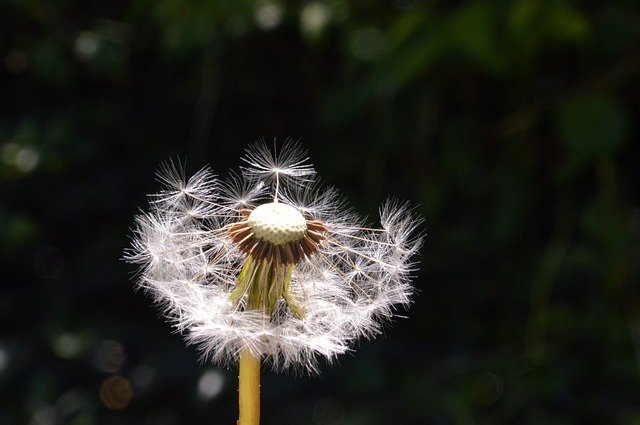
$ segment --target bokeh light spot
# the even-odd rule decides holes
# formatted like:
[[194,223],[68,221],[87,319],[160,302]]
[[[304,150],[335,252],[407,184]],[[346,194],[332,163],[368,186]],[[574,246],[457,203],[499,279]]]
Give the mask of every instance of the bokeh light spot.
[[8,142],[10,143],[5,143],[0,151],[0,156],[5,164],[9,165],[13,165],[16,156],[19,149],[19,147],[16,143]]
[[40,160],[40,154],[34,149],[30,147],[21,147],[18,151],[15,158],[15,167],[20,171],[25,173],[30,172],[34,170],[38,164]]
[[40,153],[30,146],[22,146],[12,142],[4,144],[0,152],[0,156],[5,164],[14,167],[19,171],[23,173],[27,173],[34,170],[37,166],[40,160]]
[[221,373],[215,370],[211,370],[204,372],[198,383],[198,394],[201,399],[206,400],[210,400],[214,398],[222,391],[224,384],[224,379]]
[[100,388],[100,399],[107,408],[114,410],[120,410],[125,408],[131,401],[133,397],[133,393],[131,385],[129,381],[121,376],[111,376],[103,381]]
[[97,53],[100,46],[100,40],[96,34],[88,31],[79,34],[75,41],[74,45],[74,49],[76,54],[78,58],[86,60],[90,59]]
[[275,3],[268,2],[261,5],[255,10],[254,15],[254,20],[257,27],[263,30],[271,30],[279,26],[282,21],[283,17],[283,11],[281,6]]
[[310,35],[316,35],[322,32],[329,22],[331,17],[330,10],[323,2],[308,2],[302,9],[300,15],[300,25],[303,32]]
[[70,333],[64,333],[54,337],[51,343],[52,348],[56,355],[60,357],[60,358],[69,359],[75,358],[80,355],[84,347],[83,339],[78,335]]
[[87,401],[81,392],[76,390],[72,390],[65,393],[56,401],[55,406],[56,412],[61,416],[66,417],[74,414],[78,411],[84,406]]
[[0,346],[0,373],[4,372],[7,368],[9,364],[9,355],[6,349],[2,346]]
[[133,371],[131,379],[133,383],[136,388],[145,389],[151,386],[155,382],[157,378],[157,372],[153,367],[143,364],[136,367]]
[[44,406],[44,407],[37,409],[33,414],[31,418],[30,425],[54,425],[58,423],[57,417],[54,408],[50,406]]
[[119,372],[125,362],[125,353],[123,345],[118,342],[111,340],[106,340],[97,345],[93,354],[93,363],[96,368],[102,372],[113,373]]
[[371,61],[379,59],[383,53],[387,50],[388,45],[388,41],[385,35],[377,29],[371,27],[367,27],[356,31],[351,40],[350,49],[353,55],[359,59]]

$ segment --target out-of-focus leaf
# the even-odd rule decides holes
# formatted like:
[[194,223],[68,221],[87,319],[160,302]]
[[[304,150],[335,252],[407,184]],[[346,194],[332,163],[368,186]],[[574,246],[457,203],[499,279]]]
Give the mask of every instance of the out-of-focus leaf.
[[591,31],[589,23],[583,14],[576,8],[571,8],[567,6],[557,6],[551,8],[547,13],[543,29],[546,29],[546,34],[550,41],[554,41],[579,44],[588,40]]
[[404,46],[399,46],[396,52],[391,52],[387,60],[382,63],[383,73],[386,81],[396,87],[403,87],[428,71],[435,62],[446,57],[468,61],[480,67],[484,72],[498,72],[505,67],[506,61],[499,49],[500,41],[497,31],[498,30],[496,9],[488,4],[477,2],[473,2],[437,19],[431,19],[423,24],[422,30],[415,37],[410,37]]
[[592,34],[590,23],[579,9],[563,3],[547,3],[534,0],[521,0],[514,3],[508,14],[507,25],[507,33],[511,44],[514,49],[513,54],[517,57],[525,58],[527,63],[533,58],[537,57],[541,50],[547,46],[568,45],[579,45],[589,40]]
[[514,4],[509,15],[508,26],[511,35],[521,40],[531,37],[538,39],[543,44],[550,41],[559,42],[584,42],[589,36],[591,31],[589,23],[580,10],[563,3],[550,4],[533,0],[522,0]]
[[37,227],[33,220],[28,216],[16,213],[17,214],[9,214],[0,212],[0,247],[7,250],[11,250],[16,248],[25,246],[32,242],[37,235]]
[[502,43],[499,33],[499,22],[498,9],[487,2],[472,2],[453,14],[444,22],[445,29],[442,35],[442,43],[448,45],[448,54],[453,53],[471,61],[486,73],[497,73],[503,71],[506,65],[506,59],[500,47]]
[[169,0],[163,0],[159,2],[144,0],[139,0],[132,5],[132,13],[145,19],[150,15],[160,30],[161,34],[164,53],[172,60],[182,60],[205,47],[222,34],[223,30],[233,27],[233,23],[252,13],[256,3],[248,0],[229,2],[213,2],[202,0],[179,1]]
[[638,16],[633,17],[629,15],[628,10],[624,5],[616,2],[603,3],[600,19],[597,23],[598,36],[596,40],[601,52],[605,55],[610,58],[616,55],[629,53],[634,51],[637,47],[640,40],[640,29]]
[[625,142],[629,125],[627,114],[618,101],[604,94],[590,93],[575,96],[568,99],[559,106],[557,118],[559,135],[570,157],[570,161],[577,164],[587,163],[601,156],[615,154]]
[[[509,62],[501,48],[497,8],[481,2],[472,2],[441,16],[432,16],[424,12],[403,14],[399,16],[388,31],[389,48],[370,72],[369,76],[346,90],[350,92],[337,93],[327,104],[326,109],[332,111],[331,115],[336,116],[334,107],[339,104],[343,109],[356,111],[369,101],[402,89],[427,75],[439,61],[449,60],[454,63],[475,66],[484,73],[493,75],[503,73],[507,68]],[[351,115],[342,115],[343,120]],[[350,99],[345,103],[344,98]]]
[[54,86],[63,88],[71,84],[73,79],[72,73],[70,73],[71,68],[65,48],[54,39],[44,39],[34,50],[32,54],[33,68],[35,73],[44,81]]
[[402,14],[393,22],[388,31],[390,49],[394,49],[396,48],[422,29],[425,25],[429,25],[431,21],[429,13],[426,11],[421,10]]

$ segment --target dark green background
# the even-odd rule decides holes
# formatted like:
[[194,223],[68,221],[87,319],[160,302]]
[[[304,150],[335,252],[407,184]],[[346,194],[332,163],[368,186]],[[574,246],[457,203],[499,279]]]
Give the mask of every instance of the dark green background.
[[[263,419],[265,424],[503,424],[640,424],[640,151],[637,143],[640,102],[640,4],[636,1],[338,1],[294,2],[170,0],[100,1],[1,0],[0,4],[0,250],[2,268],[0,306],[0,424],[233,424],[236,416],[235,370],[221,371],[222,391],[207,401],[197,391],[202,375],[217,369],[201,362],[194,347],[186,348],[145,294],[133,292],[133,267],[121,261],[138,208],[146,205],[145,195],[160,189],[153,172],[168,158],[186,160],[189,173],[208,163],[220,174],[236,167],[246,145],[259,138],[300,139],[325,182],[340,187],[358,212],[375,218],[377,207],[388,195],[410,200],[425,219],[426,243],[422,252],[415,305],[373,342],[364,341],[316,377],[263,373]],[[120,411],[107,408],[99,395],[114,374],[130,382],[134,396]]]

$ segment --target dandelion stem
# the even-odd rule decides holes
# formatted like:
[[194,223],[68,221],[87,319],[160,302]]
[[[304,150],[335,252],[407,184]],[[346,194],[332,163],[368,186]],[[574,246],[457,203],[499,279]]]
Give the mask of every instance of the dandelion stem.
[[242,353],[239,365],[239,419],[236,425],[258,425],[260,420],[260,359],[256,358],[247,350]]
[[[236,425],[259,425],[260,417],[260,357],[256,358],[247,348],[242,352],[239,364],[239,419]],[[248,310],[260,310],[265,311],[266,283],[268,279],[264,276],[267,265],[263,262],[254,262],[252,257],[248,256],[245,264],[238,278],[239,287],[244,286],[242,292],[248,292],[247,301],[245,308]]]

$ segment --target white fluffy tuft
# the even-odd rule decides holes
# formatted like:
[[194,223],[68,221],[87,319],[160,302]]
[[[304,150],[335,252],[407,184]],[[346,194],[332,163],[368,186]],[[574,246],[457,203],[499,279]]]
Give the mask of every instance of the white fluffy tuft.
[[[277,370],[291,368],[317,372],[317,359],[324,358],[330,362],[338,355],[348,351],[358,337],[372,337],[381,332],[381,324],[393,318],[395,307],[409,305],[413,291],[410,279],[416,266],[414,259],[422,241],[415,231],[420,222],[405,203],[388,202],[381,207],[381,228],[366,228],[358,216],[347,210],[336,189],[322,189],[314,181],[315,170],[307,161],[306,153],[296,145],[288,142],[279,153],[270,151],[263,143],[247,149],[242,177],[235,175],[225,182],[220,181],[206,168],[186,180],[180,167],[170,164],[162,168],[158,175],[165,188],[150,197],[150,211],[137,217],[135,236],[125,258],[140,265],[138,285],[152,295],[178,330],[185,334],[187,342],[198,346],[204,358],[225,366],[236,363],[241,352],[247,349]],[[245,311],[232,303],[230,297],[245,258],[228,236],[224,226],[239,221],[240,210],[269,202],[279,195],[279,200],[301,212],[306,219],[322,221],[327,229],[319,251],[296,266],[290,290],[305,313],[300,319],[289,311],[282,300],[272,318],[259,311]]]

